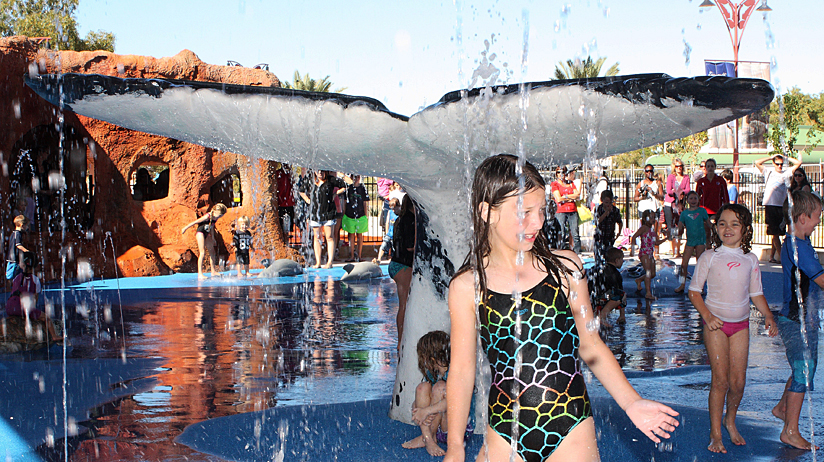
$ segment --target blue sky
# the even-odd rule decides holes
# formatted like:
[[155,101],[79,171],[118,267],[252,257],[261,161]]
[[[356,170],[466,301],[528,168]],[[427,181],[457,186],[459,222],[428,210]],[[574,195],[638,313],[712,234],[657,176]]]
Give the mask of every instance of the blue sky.
[[[346,87],[345,93],[379,98],[392,111],[410,115],[439,99],[445,92],[470,86],[473,72],[480,67],[485,51],[493,66],[501,71],[498,83],[549,80],[558,61],[589,55],[608,58],[605,67],[617,61],[622,74],[661,72],[676,76],[704,75],[704,59],[733,59],[729,36],[718,8],[699,10],[700,0],[529,1],[511,0],[465,2],[461,0],[373,1],[202,0],[198,2],[171,0],[144,0],[136,2],[121,0],[81,0],[77,13],[81,32],[100,29],[116,33],[116,53],[165,57],[189,48],[205,62],[220,65],[231,59],[249,67],[264,62],[282,80],[291,80],[295,69],[319,79],[328,74],[336,87]],[[745,32],[740,51],[740,60],[772,62],[772,83],[782,92],[794,86],[809,94],[824,91],[824,65],[813,38],[824,15],[824,5],[815,0],[768,0],[773,11],[764,19],[762,13],[753,13]],[[689,46],[689,64],[684,54]]]

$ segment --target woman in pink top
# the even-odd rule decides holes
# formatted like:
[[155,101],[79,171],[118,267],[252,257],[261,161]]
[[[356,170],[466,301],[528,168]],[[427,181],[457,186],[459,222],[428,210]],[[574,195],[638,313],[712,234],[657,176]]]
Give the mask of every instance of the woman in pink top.
[[664,205],[664,213],[666,225],[672,245],[673,254],[675,258],[681,257],[680,238],[677,232],[677,226],[682,208],[682,201],[685,196],[690,190],[690,178],[684,174],[684,164],[680,158],[675,158],[672,162],[670,175],[666,178]]

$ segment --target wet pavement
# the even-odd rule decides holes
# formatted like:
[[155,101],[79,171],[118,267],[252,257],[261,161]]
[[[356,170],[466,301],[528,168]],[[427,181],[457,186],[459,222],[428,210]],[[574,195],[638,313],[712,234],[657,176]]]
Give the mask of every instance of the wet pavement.
[[[339,460],[433,460],[423,451],[401,451],[400,443],[415,436],[416,428],[386,418],[396,363],[394,313],[397,302],[394,283],[386,277],[349,285],[339,280],[344,270],[337,268],[291,278],[239,280],[228,276],[199,282],[194,275],[97,281],[69,288],[63,303],[55,290],[45,294],[58,308],[65,303],[71,347],[66,349],[66,409],[70,438],[63,439],[63,348],[22,355],[0,356],[0,395],[25,396],[26,400],[0,400],[0,413],[9,429],[0,433],[17,437],[42,459],[64,460],[64,447],[68,447],[68,460],[254,460],[258,458],[292,460],[333,457]],[[603,460],[813,460],[813,454],[791,450],[777,441],[781,423],[770,414],[789,372],[780,339],[766,337],[753,316],[747,388],[740,412],[742,432],[750,444],[739,449],[726,441],[730,454],[713,456],[705,449],[708,436],[706,401],[710,379],[698,315],[683,296],[666,293],[676,278],[665,270],[660,274],[659,299],[649,304],[632,297],[625,322],[604,330],[605,338],[634,385],[646,397],[670,403],[684,415],[671,445],[654,445],[629,426],[624,415],[594,379],[589,385],[595,404]],[[768,301],[775,306],[780,302],[781,275],[765,269],[763,279]],[[817,410],[821,391],[811,392],[812,408]],[[11,438],[0,438],[0,447],[12,448]],[[816,435],[824,431],[820,419],[814,423]],[[470,450],[481,445],[477,436],[470,441]],[[821,374],[815,380],[822,391]]]

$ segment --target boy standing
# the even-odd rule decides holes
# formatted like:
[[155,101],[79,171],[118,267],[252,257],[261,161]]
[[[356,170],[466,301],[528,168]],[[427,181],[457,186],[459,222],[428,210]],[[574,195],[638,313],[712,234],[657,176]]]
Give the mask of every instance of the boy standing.
[[368,218],[366,215],[366,204],[370,199],[365,188],[361,183],[361,179],[360,175],[352,175],[353,183],[347,186],[346,195],[346,201],[344,209],[344,215],[342,218],[342,227],[348,234],[348,238],[350,253],[349,262],[357,261],[361,261],[362,257],[362,250],[364,234],[368,229]]
[[390,209],[386,216],[384,225],[386,230],[377,257],[372,260],[373,263],[380,264],[383,258],[387,253],[391,253],[393,245],[394,223],[398,217],[397,213],[400,209],[400,204],[397,198],[392,198],[387,201]]
[[[812,444],[801,436],[798,424],[804,397],[807,390],[813,391],[813,381],[817,362],[818,340],[818,303],[824,283],[824,271],[812,246],[809,237],[820,222],[822,210],[821,200],[812,194],[800,190],[792,193],[792,218],[794,225],[792,234],[788,234],[782,247],[781,256],[784,284],[782,309],[776,319],[792,372],[780,401],[771,412],[785,422],[779,439],[784,443],[800,449],[811,450]],[[800,282],[796,277],[796,272],[800,273]],[[802,329],[802,317],[806,329]]]
[[7,281],[13,281],[16,276],[22,273],[20,265],[22,254],[29,251],[22,243],[22,232],[28,230],[29,221],[24,215],[17,215],[13,220],[15,228],[9,239],[9,248],[7,256],[6,277]]
[[596,248],[599,252],[602,258],[606,258],[606,252],[613,247],[616,234],[615,229],[616,223],[618,226],[617,234],[620,234],[623,226],[621,214],[617,207],[613,205],[614,195],[611,190],[603,190],[600,196],[600,205],[596,208],[597,226],[595,233],[595,238]]
[[250,222],[249,217],[243,216],[237,220],[238,225],[238,229],[232,231],[233,235],[233,245],[235,249],[238,277],[242,277],[241,270],[243,270],[245,276],[249,276],[250,252],[253,248],[252,239],[252,234],[248,229]]

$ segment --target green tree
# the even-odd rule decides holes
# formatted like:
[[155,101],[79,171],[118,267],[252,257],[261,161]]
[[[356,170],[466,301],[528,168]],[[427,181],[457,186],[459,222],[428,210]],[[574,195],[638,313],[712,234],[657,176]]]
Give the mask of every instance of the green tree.
[[[584,78],[595,78],[600,76],[602,67],[606,60],[605,56],[593,62],[591,56],[587,56],[586,60],[582,61],[578,58],[564,62],[560,62],[556,65],[554,77],[555,80],[581,79]],[[618,75],[619,71],[618,63],[615,63],[606,71],[605,76],[613,76]]]
[[78,51],[99,50],[114,51],[115,37],[113,33],[100,30],[89,32],[84,39],[78,35],[78,26],[75,13],[80,0],[0,0],[0,36],[5,37],[16,35],[23,35],[31,37],[51,37],[51,46],[63,50],[73,50]]
[[642,167],[648,157],[655,155],[664,155],[672,159],[676,157],[680,158],[686,163],[694,163],[698,158],[698,151],[708,142],[708,133],[704,131],[686,137],[650,147],[636,150],[620,154],[613,157],[613,163],[617,168]]
[[346,87],[342,87],[334,90],[335,91],[330,90],[332,83],[328,75],[319,81],[311,78],[307,73],[302,76],[296,69],[292,82],[282,81],[281,84],[284,88],[317,92],[329,92],[340,93],[346,90]]
[[796,86],[789,91],[772,102],[769,109],[769,124],[765,136],[767,140],[773,147],[772,153],[781,153],[792,154],[796,152],[795,145],[798,140],[801,125],[810,125],[811,129],[807,133],[807,148],[803,151],[809,154],[817,144],[815,140],[818,130],[824,129],[822,125],[824,118],[822,99],[823,93],[815,97],[802,93]]

